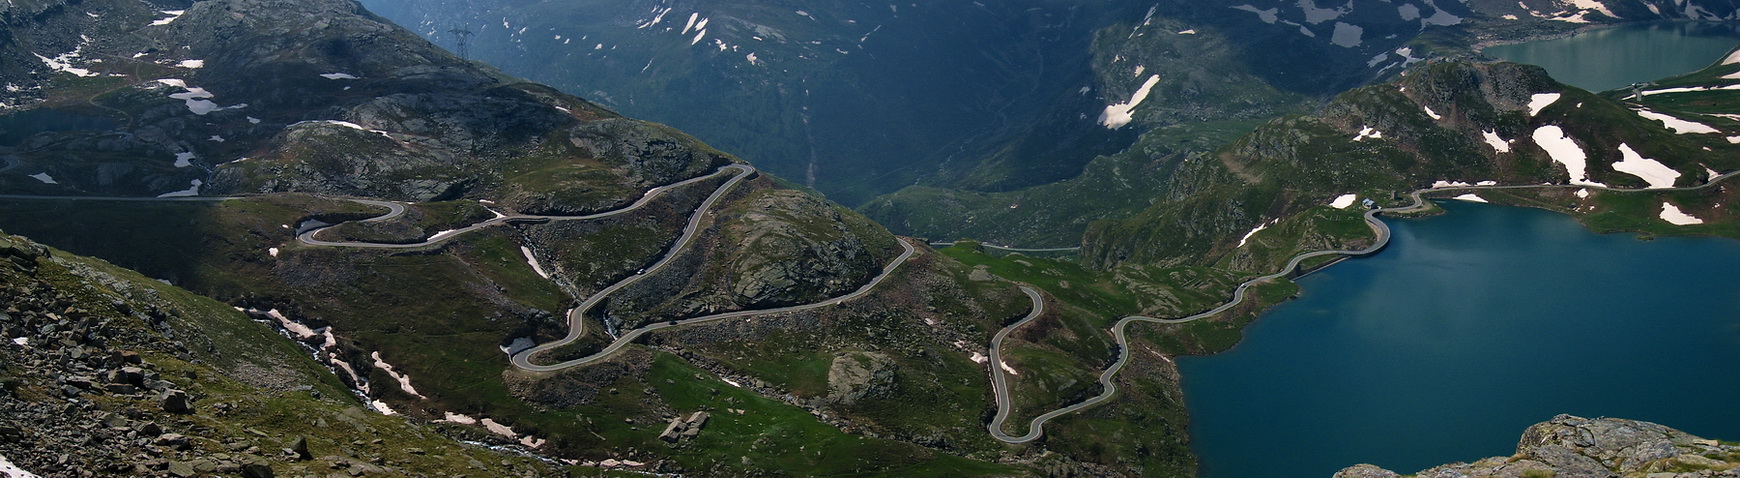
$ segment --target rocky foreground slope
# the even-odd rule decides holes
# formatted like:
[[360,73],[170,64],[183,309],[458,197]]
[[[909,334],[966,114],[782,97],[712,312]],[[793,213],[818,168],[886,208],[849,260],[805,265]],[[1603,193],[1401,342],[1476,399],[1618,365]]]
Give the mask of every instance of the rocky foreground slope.
[[[1526,478],[1689,478],[1740,477],[1740,444],[1702,438],[1655,423],[1613,418],[1588,419],[1569,415],[1559,415],[1551,420],[1529,427],[1519,442],[1515,454],[1508,457],[1492,457],[1469,463],[1456,463],[1432,468],[1409,476],[1424,478],[1476,477]],[[1403,475],[1368,464],[1363,464],[1343,469],[1334,478],[1394,478]]]
[[54,250],[18,236],[0,235],[0,381],[0,472],[5,462],[42,476],[228,476],[269,477],[278,474],[339,473],[351,476],[422,476],[451,473],[474,473],[493,476],[549,475],[556,467],[524,456],[459,443],[421,426],[369,411],[329,373],[291,341],[225,305],[96,260]]

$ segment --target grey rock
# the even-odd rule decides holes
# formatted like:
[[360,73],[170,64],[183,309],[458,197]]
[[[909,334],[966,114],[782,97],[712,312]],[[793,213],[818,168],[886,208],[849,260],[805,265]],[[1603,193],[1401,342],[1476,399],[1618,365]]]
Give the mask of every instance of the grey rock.
[[875,352],[850,352],[837,356],[833,361],[828,374],[828,401],[840,405],[851,405],[892,385],[895,374],[895,363],[888,355]]
[[191,463],[180,461],[175,461],[170,463],[168,471],[173,476],[186,478],[195,476],[196,472]]
[[241,476],[245,478],[274,478],[274,473],[271,467],[263,463],[257,462],[251,462],[242,465],[240,471]]
[[292,453],[296,455],[298,460],[309,460],[313,457],[309,449],[308,441],[306,436],[299,436],[291,442],[288,448]]
[[185,392],[173,389],[164,391],[160,396],[159,400],[159,404],[162,410],[172,413],[191,413],[193,409],[189,398]]

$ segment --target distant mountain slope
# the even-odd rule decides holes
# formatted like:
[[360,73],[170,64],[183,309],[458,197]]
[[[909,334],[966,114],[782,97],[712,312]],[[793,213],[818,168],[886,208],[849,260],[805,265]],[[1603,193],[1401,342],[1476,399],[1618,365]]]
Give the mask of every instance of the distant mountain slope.
[[0,55],[32,60],[7,64],[31,66],[0,79],[15,86],[13,108],[29,109],[3,119],[8,174],[0,174],[0,187],[17,191],[144,196],[299,191],[420,200],[452,198],[483,191],[516,208],[538,211],[589,211],[621,204],[644,188],[700,175],[728,161],[724,155],[669,129],[625,119],[592,104],[458,59],[348,2],[284,2],[249,0],[232,2],[198,2],[179,10],[137,2],[93,1],[45,9],[39,14],[8,16],[12,41],[0,46]]
[[[768,1],[746,2],[649,0],[598,2],[410,0],[364,3],[449,48],[457,47],[457,29],[468,30],[472,57],[638,116],[671,124],[854,206],[911,184],[997,193],[1075,177],[1094,156],[1116,152],[1135,142],[1133,132],[1175,122],[1236,119],[1243,110],[1212,95],[1199,96],[1185,113],[1151,106],[1206,88],[1269,88],[1321,98],[1363,84],[1432,53],[1413,41],[1423,33],[1436,38],[1434,47],[1464,45],[1493,35],[1503,38],[1563,32],[1585,23],[1670,18],[1727,18],[1735,12],[1727,1],[1617,0],[1497,2],[1351,0],[1347,2],[1258,0],[1240,4],[1197,0],[1074,2],[1031,0],[986,3],[957,0],[903,4]],[[1154,73],[1162,81],[1132,127],[1113,131],[1094,127],[1105,106],[1123,103]],[[1151,48],[1154,39],[1186,32],[1218,35],[1212,47]],[[1141,44],[1145,59],[1131,56],[1125,43]],[[1260,82],[1223,74],[1242,69]],[[1158,61],[1168,53],[1185,59],[1172,64]]]
[[[1350,193],[1391,205],[1400,193],[1424,187],[1483,184],[1587,184],[1636,189],[1699,185],[1720,173],[1740,169],[1740,123],[1727,116],[1737,112],[1729,77],[1740,65],[1730,62],[1650,88],[1640,97],[1618,92],[1605,97],[1556,83],[1537,67],[1502,63],[1438,62],[1416,68],[1402,81],[1357,89],[1341,95],[1318,115],[1278,118],[1203,160],[1181,168],[1162,186],[1169,195],[1132,219],[1095,224],[1085,240],[1084,259],[1105,269],[1126,263],[1203,264],[1236,258],[1245,232]],[[1567,211],[1582,215],[1606,211],[1599,198],[1583,191],[1582,204]],[[1713,222],[1730,217],[1707,203],[1696,209]]]
[[1029,157],[1024,166],[1036,169],[1011,184],[1031,184],[1069,177],[1094,153],[1115,151],[1130,138],[1077,121],[1078,114],[1098,107],[1076,90],[1091,84],[1088,47],[1095,29],[1113,19],[1138,16],[1147,5],[1023,0],[1008,2],[941,1],[894,5],[839,1],[809,2],[771,1],[747,2],[637,0],[565,2],[369,2],[370,7],[447,46],[455,45],[449,30],[462,26],[474,32],[470,48],[473,57],[626,112],[680,127],[781,176],[794,178],[848,205],[920,180],[964,175],[986,154],[1020,138],[1019,132],[1042,127],[1049,137],[1067,138],[1071,148],[1041,147],[1050,155]]

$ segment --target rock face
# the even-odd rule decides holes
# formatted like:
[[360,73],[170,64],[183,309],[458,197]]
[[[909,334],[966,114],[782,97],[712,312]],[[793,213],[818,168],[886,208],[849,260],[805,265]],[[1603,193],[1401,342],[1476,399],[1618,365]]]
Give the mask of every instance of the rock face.
[[895,363],[888,355],[874,352],[849,352],[837,356],[832,363],[828,376],[828,401],[840,405],[851,405],[868,396],[885,389],[891,385],[895,376]]
[[[1413,475],[1424,478],[1450,477],[1559,478],[1617,478],[1622,477],[1675,478],[1740,477],[1740,447],[1698,437],[1654,423],[1612,418],[1590,419],[1561,414],[1551,420],[1527,428],[1513,456],[1488,458],[1471,463],[1457,463],[1432,468]],[[1345,468],[1333,476],[1337,478],[1381,478],[1398,477],[1397,473],[1366,464]]]
[[864,237],[846,221],[857,217],[847,217],[822,200],[795,191],[776,190],[766,192],[749,202],[743,213],[729,225],[726,232],[734,258],[730,272],[732,278],[730,286],[737,303],[753,307],[777,304],[799,303],[849,291],[875,274],[880,264],[871,256]]

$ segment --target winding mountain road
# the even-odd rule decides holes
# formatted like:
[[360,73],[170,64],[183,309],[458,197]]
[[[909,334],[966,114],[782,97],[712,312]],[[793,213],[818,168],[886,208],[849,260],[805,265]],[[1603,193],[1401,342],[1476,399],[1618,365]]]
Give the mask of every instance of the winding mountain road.
[[[488,227],[518,222],[586,220],[604,218],[638,210],[669,189],[710,179],[733,170],[735,174],[721,185],[695,209],[677,242],[654,265],[593,294],[567,313],[570,333],[564,338],[522,350],[509,358],[514,366],[531,372],[552,372],[605,360],[646,334],[660,330],[715,322],[729,319],[804,311],[830,307],[864,296],[885,280],[917,251],[910,242],[899,240],[904,251],[884,268],[879,275],[850,293],[810,304],[723,313],[685,319],[656,322],[627,332],[590,356],[551,364],[536,364],[531,361],[537,354],[573,343],[584,334],[584,314],[616,292],[666,268],[695,238],[705,215],[732,187],[756,172],[752,166],[732,164],[722,167],[715,173],[647,190],[639,200],[620,209],[580,216],[504,215],[444,233],[413,244],[397,244],[319,240],[317,234],[336,225],[322,226],[297,235],[298,241],[311,246],[395,249],[424,247]],[[1409,193],[1412,204],[1400,207],[1368,209],[1362,217],[1378,236],[1372,244],[1360,250],[1331,250],[1307,252],[1293,257],[1280,271],[1250,279],[1236,286],[1229,301],[1207,311],[1181,318],[1126,316],[1110,328],[1118,347],[1118,357],[1099,377],[1101,394],[1032,418],[1026,435],[1012,436],[1002,431],[1014,408],[1007,373],[1003,368],[1003,343],[1014,331],[1038,319],[1045,311],[1044,298],[1038,290],[1024,283],[1018,286],[1033,304],[1027,316],[999,330],[992,338],[989,351],[992,387],[998,409],[987,430],[996,439],[1013,445],[1031,442],[1043,436],[1043,425],[1051,419],[1105,403],[1117,392],[1113,379],[1129,361],[1130,354],[1126,328],[1136,322],[1171,324],[1186,323],[1218,315],[1243,303],[1250,287],[1292,274],[1305,260],[1325,256],[1360,256],[1373,254],[1385,247],[1392,237],[1389,226],[1376,218],[1377,214],[1416,212],[1427,208],[1423,194],[1437,192],[1521,189],[1592,189],[1617,192],[1656,192],[1702,190],[1740,174],[1738,170],[1714,177],[1697,186],[1645,189],[1631,189],[1602,186],[1561,184],[1468,186],[1420,189]],[[146,198],[137,197],[0,195],[0,199],[148,202],[212,202],[242,199],[250,196]],[[405,203],[355,198],[335,198],[388,209],[386,213],[360,222],[386,221],[405,214]],[[1077,250],[1072,248],[1027,249],[985,245],[989,248],[1021,252],[1045,252]],[[954,242],[937,242],[930,245],[949,246]]]
[[1421,189],[1409,193],[1412,204],[1400,207],[1368,209],[1362,217],[1378,235],[1374,243],[1360,250],[1331,250],[1307,252],[1294,257],[1278,272],[1253,278],[1237,285],[1229,301],[1210,310],[1186,317],[1169,319],[1144,316],[1127,316],[1115,323],[1111,330],[1118,347],[1118,357],[1099,377],[1102,393],[1079,402],[1039,415],[1030,421],[1027,433],[1020,436],[1009,435],[1003,429],[1012,411],[1013,403],[1009,393],[1008,374],[1001,366],[1003,341],[1015,330],[1035,320],[1044,312],[1044,301],[1038,290],[1021,283],[1018,288],[1032,301],[1031,312],[1024,318],[1003,328],[993,336],[989,352],[992,386],[998,410],[988,427],[989,433],[997,440],[1012,444],[1029,443],[1043,436],[1043,425],[1051,419],[1101,404],[1112,398],[1117,389],[1113,379],[1129,361],[1130,351],[1126,330],[1130,324],[1140,322],[1168,324],[1188,323],[1217,315],[1242,304],[1251,286],[1289,275],[1305,260],[1330,255],[1363,256],[1375,253],[1387,246],[1391,238],[1390,227],[1375,217],[1381,213],[1409,213],[1427,209],[1423,193],[1475,190],[1560,189],[1593,189],[1617,192],[1647,192],[1688,191],[1705,189],[1740,174],[1738,170],[1716,176],[1697,186],[1666,188],[1634,189],[1581,185],[1521,185],[1461,186]]
[[[420,242],[404,244],[321,240],[315,237],[320,233],[339,224],[323,226],[306,231],[297,236],[297,241],[314,246],[390,249],[404,249],[424,247],[482,229],[499,225],[521,222],[565,221],[591,220],[614,216],[638,210],[669,190],[698,182],[709,180],[728,171],[736,171],[735,175],[723,185],[699,207],[697,211],[705,211],[730,187],[755,172],[755,168],[745,165],[733,164],[722,167],[715,173],[649,189],[635,202],[625,207],[604,212],[580,216],[514,215],[503,215],[458,229],[443,232]],[[344,198],[353,202],[389,208],[388,213],[360,222],[372,222],[390,220],[407,212],[405,204],[396,202],[364,199]],[[698,213],[690,220],[690,228],[694,227]],[[689,231],[685,231],[685,238],[690,237]],[[685,245],[685,241],[677,246]]]

